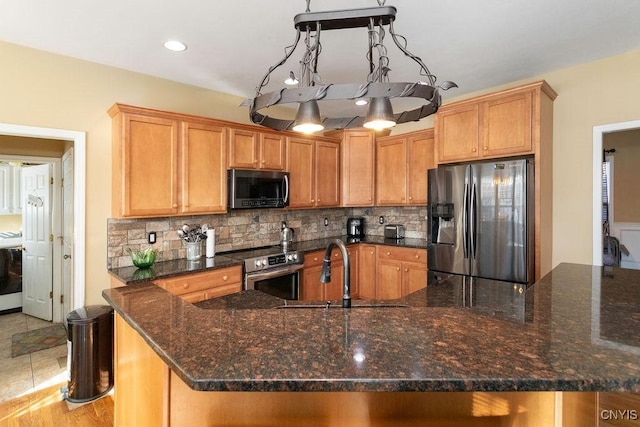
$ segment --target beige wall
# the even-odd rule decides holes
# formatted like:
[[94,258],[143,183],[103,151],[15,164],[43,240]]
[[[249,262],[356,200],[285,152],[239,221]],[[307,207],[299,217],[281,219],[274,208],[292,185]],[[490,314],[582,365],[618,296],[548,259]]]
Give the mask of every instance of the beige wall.
[[[248,123],[247,109],[238,106],[242,99],[207,90],[0,42],[0,94],[0,122],[81,131],[87,131],[87,273],[86,286],[87,304],[103,303],[100,291],[110,285],[106,268],[106,221],[110,207],[110,185],[111,129],[107,109],[117,102]],[[593,126],[638,119],[640,115],[636,102],[640,95],[640,50],[627,54],[588,64],[576,66],[546,74],[527,81],[545,78],[559,94],[555,102],[554,141],[554,265],[561,261],[591,263],[592,195],[591,172]],[[409,131],[415,124],[399,126],[398,131]],[[428,128],[432,122],[430,118],[418,124]],[[502,87],[513,86],[522,82],[515,82]]]
[[613,222],[636,223],[640,223],[640,178],[640,130],[633,130],[629,131],[616,132],[604,135],[603,140],[603,147],[606,149],[616,149],[615,153],[612,154],[614,167],[613,196],[614,207],[613,214]]
[[16,232],[22,230],[22,215],[0,215],[0,232]]

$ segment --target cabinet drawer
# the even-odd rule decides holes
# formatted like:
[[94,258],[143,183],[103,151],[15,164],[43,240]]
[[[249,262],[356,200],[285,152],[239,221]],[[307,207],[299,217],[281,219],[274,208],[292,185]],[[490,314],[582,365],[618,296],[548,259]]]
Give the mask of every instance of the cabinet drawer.
[[378,259],[385,259],[421,263],[426,264],[427,254],[426,249],[402,248],[387,246],[380,246],[377,251],[377,255]]
[[[316,251],[305,254],[304,263],[304,268],[322,265],[324,259],[325,249],[320,251]],[[342,261],[342,257],[339,248],[334,248],[331,254],[332,258],[332,267],[337,265],[341,265]],[[347,247],[350,258],[357,256],[355,250],[356,252],[356,247]],[[336,264],[333,262],[338,262],[341,264]]]
[[154,283],[171,293],[175,295],[182,295],[233,284],[241,284],[242,280],[242,269],[240,265],[236,267],[228,268],[193,274],[187,274],[182,276],[166,279],[160,279]]

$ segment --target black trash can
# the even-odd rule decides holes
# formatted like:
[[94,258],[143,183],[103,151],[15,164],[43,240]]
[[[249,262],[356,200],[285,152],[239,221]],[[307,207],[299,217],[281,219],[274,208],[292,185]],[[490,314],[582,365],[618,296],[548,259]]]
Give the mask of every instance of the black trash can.
[[69,380],[65,398],[69,401],[78,403],[90,401],[98,398],[109,392],[113,385],[113,310],[110,306],[97,305],[83,307],[67,314],[68,336],[68,358]]

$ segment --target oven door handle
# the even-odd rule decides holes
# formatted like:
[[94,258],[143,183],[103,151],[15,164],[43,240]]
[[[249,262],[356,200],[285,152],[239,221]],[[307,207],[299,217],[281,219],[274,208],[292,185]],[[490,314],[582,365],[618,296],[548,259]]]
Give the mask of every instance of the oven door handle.
[[270,278],[277,277],[296,272],[303,269],[303,264],[296,264],[288,267],[274,270],[270,270],[262,272],[255,272],[247,274],[247,278],[249,278],[253,281],[265,280]]

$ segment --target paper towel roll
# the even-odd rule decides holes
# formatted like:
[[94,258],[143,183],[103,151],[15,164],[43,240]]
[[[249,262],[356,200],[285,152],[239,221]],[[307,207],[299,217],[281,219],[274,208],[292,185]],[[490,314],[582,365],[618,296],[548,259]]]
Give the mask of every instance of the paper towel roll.
[[207,237],[206,242],[206,257],[209,258],[213,258],[215,255],[215,229],[208,229],[206,232]]

